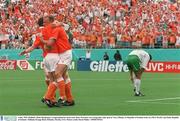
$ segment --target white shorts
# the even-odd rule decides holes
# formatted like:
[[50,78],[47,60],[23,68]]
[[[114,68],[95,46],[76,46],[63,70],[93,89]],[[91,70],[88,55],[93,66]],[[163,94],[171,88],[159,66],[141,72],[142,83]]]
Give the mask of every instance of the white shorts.
[[56,68],[59,60],[59,55],[55,53],[48,53],[44,59],[44,65],[47,71],[47,72],[51,72],[55,71]]
[[58,64],[63,64],[69,66],[71,64],[72,58],[72,50],[68,50],[63,53],[59,54],[59,60]]

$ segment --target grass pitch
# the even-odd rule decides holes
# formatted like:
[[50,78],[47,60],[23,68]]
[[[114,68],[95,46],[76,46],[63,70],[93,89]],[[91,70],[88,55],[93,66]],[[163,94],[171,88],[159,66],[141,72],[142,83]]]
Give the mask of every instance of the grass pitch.
[[47,87],[44,82],[43,71],[4,71],[0,70],[0,115],[180,115],[180,74],[174,74],[152,73],[144,73],[142,81],[141,90],[147,96],[141,97],[135,97],[133,93],[133,87],[129,78],[129,73],[125,73],[91,72],[84,72],[70,71],[70,75],[72,80],[72,86],[73,94],[75,99],[76,105],[72,107],[53,108],[49,108],[44,104],[40,101]]

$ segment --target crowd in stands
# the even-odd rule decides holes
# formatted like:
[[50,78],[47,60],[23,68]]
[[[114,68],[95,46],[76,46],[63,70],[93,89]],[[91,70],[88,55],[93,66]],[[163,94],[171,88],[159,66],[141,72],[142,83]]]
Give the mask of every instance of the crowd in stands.
[[[142,48],[180,48],[180,0],[0,0],[0,40],[1,48],[11,48],[20,49],[25,48],[33,43],[36,37],[35,34],[37,30],[37,20],[41,17],[46,14],[55,16],[58,20],[62,22],[67,33],[69,38],[69,40],[74,48]],[[9,37],[5,37],[6,34]]]

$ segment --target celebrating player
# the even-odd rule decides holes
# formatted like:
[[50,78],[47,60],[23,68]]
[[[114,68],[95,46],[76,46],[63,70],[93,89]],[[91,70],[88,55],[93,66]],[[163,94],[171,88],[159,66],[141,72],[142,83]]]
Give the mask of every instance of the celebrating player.
[[[39,36],[36,36],[36,40],[34,41],[33,45],[20,53],[20,55],[23,55],[32,51],[36,48],[39,47],[43,50],[43,57],[45,57],[47,53],[46,52],[44,49],[44,44],[40,42],[40,40]],[[41,33],[44,28],[43,22],[44,24],[43,19],[43,17],[42,17],[40,18],[39,18],[37,23],[38,23],[39,28],[38,29],[38,33]],[[43,70],[44,68],[45,77],[45,81],[47,86],[48,86],[50,81],[46,68],[44,66]]]
[[[49,24],[48,23],[52,22],[48,20],[51,20],[49,19],[48,19],[48,17],[41,17],[38,21],[39,28],[38,32],[39,32],[36,37],[36,39],[32,46],[31,46],[20,53],[19,55],[23,55],[32,51],[36,48],[39,47],[43,50],[43,57],[45,58],[47,55],[48,54],[47,45],[46,45],[39,40],[41,40],[39,34],[40,36],[43,31],[44,31],[44,27],[43,26],[45,22],[45,26]],[[45,80],[48,87],[50,83],[50,81],[51,83],[54,79],[50,76],[46,67],[47,66],[44,66],[45,78]],[[44,34],[45,35],[44,37],[45,39],[49,39],[51,32],[50,34],[50,30],[48,33]],[[55,97],[53,94],[52,100],[53,104],[56,102]],[[43,103],[45,101],[44,98],[42,99]],[[51,27],[46,27],[46,29],[49,28]],[[47,19],[46,20],[43,18],[47,18]],[[51,51],[52,53],[52,50]]]
[[[71,87],[71,80],[68,74],[68,67],[70,64],[72,60],[72,52],[70,43],[69,43],[67,35],[63,28],[61,26],[57,26],[61,24],[57,21],[54,21],[52,24],[53,30],[52,35],[49,41],[51,42],[43,41],[42,39],[42,42],[46,43],[50,43],[48,44],[51,48],[52,45],[56,45],[58,46],[59,60],[59,61],[55,70],[54,77],[55,78],[57,82],[57,86],[59,87],[60,91],[60,99],[58,100],[59,104],[63,105],[64,106],[70,106],[74,105],[74,101],[72,96]],[[56,88],[56,84],[54,83],[52,83],[52,86],[50,86],[46,94],[46,99],[51,100],[52,98],[53,93],[55,93]]]

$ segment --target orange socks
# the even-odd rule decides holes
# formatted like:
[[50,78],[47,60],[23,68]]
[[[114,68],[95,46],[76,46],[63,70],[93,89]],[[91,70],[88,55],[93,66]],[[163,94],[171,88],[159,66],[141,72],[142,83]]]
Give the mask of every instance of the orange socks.
[[59,94],[61,99],[64,100],[66,96],[65,93],[65,80],[64,82],[63,78],[59,78],[61,79],[58,79],[57,85],[59,89]]
[[65,91],[67,99],[68,102],[72,102],[73,100],[73,98],[71,88],[71,82],[67,82],[69,83],[65,84]]
[[55,96],[55,92],[57,88],[57,87],[55,82],[51,82],[48,87],[47,91],[45,95],[45,99],[46,99],[50,100],[54,102],[55,101],[54,94]]
[[59,94],[61,99],[63,100],[67,99],[68,102],[72,102],[73,100],[73,98],[71,88],[71,80],[69,79],[66,80],[66,84],[65,81],[62,79],[64,78],[60,78],[57,83],[55,82],[50,82],[49,86],[48,87],[47,91],[45,95],[45,98],[54,102],[56,101],[54,96],[56,91],[57,87],[59,88]]

